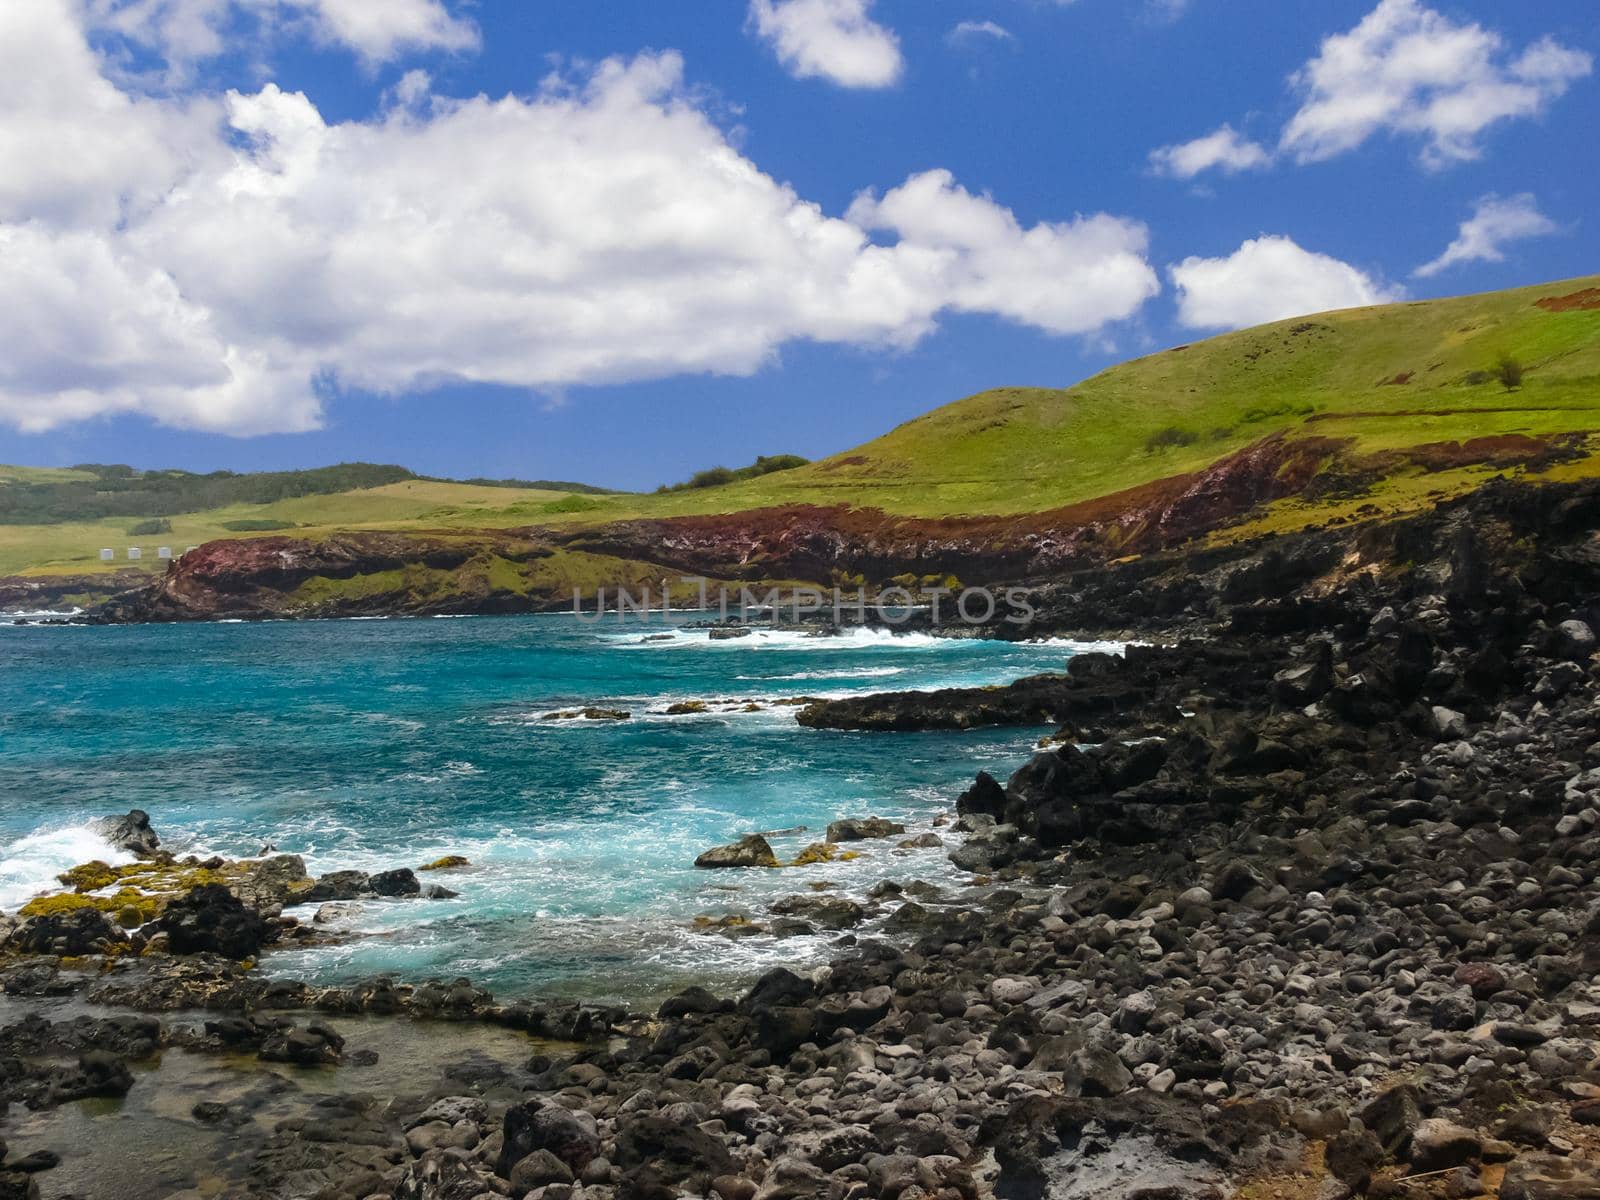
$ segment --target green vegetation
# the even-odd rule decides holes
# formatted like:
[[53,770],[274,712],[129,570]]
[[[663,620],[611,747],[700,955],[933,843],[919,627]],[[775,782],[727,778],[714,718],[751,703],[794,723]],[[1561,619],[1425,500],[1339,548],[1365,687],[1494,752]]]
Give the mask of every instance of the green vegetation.
[[458,481],[428,476],[416,476],[416,478],[430,482],[447,483],[457,482],[476,487],[491,487],[530,490],[563,492],[590,495],[609,495],[615,490],[588,484],[568,481],[472,478]]
[[416,478],[410,471],[398,466],[351,463],[313,470],[240,474],[223,470],[203,475],[177,470],[136,471],[125,465],[82,464],[66,472],[40,472],[39,476],[11,467],[0,478],[0,524],[54,523],[129,516],[162,517],[238,504],[265,504],[293,497],[331,494]]
[[688,481],[659,488],[658,493],[709,488],[757,478],[778,472],[791,470],[808,465],[809,460],[797,455],[786,454],[770,456],[758,456],[754,463],[742,468],[734,469],[718,466],[697,472]]
[[221,522],[221,528],[231,532],[258,532],[277,531],[296,528],[293,522],[269,518],[248,518]]
[[162,517],[138,522],[128,528],[128,535],[134,537],[166,534],[172,531],[171,521]]
[[[844,504],[915,516],[1027,513],[1084,501],[1176,474],[1198,470],[1269,435],[1350,439],[1358,453],[1499,435],[1600,431],[1600,302],[1600,277],[1585,277],[1496,293],[1348,310],[1288,320],[1227,334],[1131,360],[1067,388],[1002,387],[945,405],[860,446],[796,469],[711,489],[678,491],[619,502],[607,516],[724,512],[780,504]],[[1521,367],[1514,392],[1492,373],[1505,356]]]
[[1491,374],[1497,379],[1508,392],[1520,387],[1524,374],[1524,369],[1521,363],[1515,358],[1507,354],[1502,354],[1497,361]]
[[[197,474],[179,470],[138,471],[126,465],[82,464],[69,468],[0,467],[0,524],[45,524],[134,516],[158,518],[243,504],[264,505],[298,497],[331,495],[413,480],[450,485],[453,481],[418,475],[400,466],[348,463],[330,467],[295,471],[244,473],[225,471]],[[470,487],[598,495],[607,490],[582,483],[475,479],[464,482]],[[127,531],[134,535],[165,532],[142,523]]]
[[540,514],[553,515],[588,512],[603,510],[606,506],[605,502],[585,495],[572,495],[559,500],[549,502],[538,506],[537,510]]
[[1173,426],[1168,426],[1153,433],[1145,440],[1145,449],[1147,453],[1156,453],[1167,448],[1193,445],[1198,440],[1198,435],[1190,431]]

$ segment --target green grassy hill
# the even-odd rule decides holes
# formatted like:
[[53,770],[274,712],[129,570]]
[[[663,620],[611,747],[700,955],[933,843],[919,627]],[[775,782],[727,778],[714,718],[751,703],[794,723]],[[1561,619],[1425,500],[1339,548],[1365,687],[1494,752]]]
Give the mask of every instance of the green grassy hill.
[[[185,546],[218,537],[248,536],[236,523],[282,521],[306,537],[336,529],[481,528],[602,523],[616,519],[732,512],[788,504],[841,504],[915,517],[1041,512],[1197,470],[1268,436],[1334,439],[1342,448],[1327,470],[1348,468],[1362,475],[1361,487],[1281,500],[1224,536],[1287,527],[1370,508],[1402,510],[1522,466],[1424,460],[1388,452],[1507,435],[1579,435],[1549,478],[1596,472],[1600,434],[1600,275],[1495,293],[1318,314],[1231,333],[1137,358],[1065,389],[1003,387],[948,404],[862,445],[813,463],[708,487],[689,487],[648,495],[579,493],[569,486],[512,488],[409,478],[372,487],[209,508],[171,516],[172,532],[139,543]],[[0,573],[99,570],[98,548],[130,545],[127,520],[101,519],[49,525],[0,525]],[[0,514],[8,486],[73,482],[73,472],[0,469]],[[1495,373],[1505,359],[1520,367],[1521,381],[1509,388]]]
[[[614,503],[615,510],[647,508],[650,513],[729,511],[778,503],[835,501],[921,516],[1039,511],[1203,467],[1271,433],[1353,438],[1361,451],[1372,451],[1509,433],[1543,434],[1600,429],[1600,275],[1503,292],[1333,312],[1243,330],[1131,360],[1066,389],[1002,387],[942,406],[866,444],[791,471],[701,492]],[[1501,355],[1517,359],[1526,371],[1520,387],[1509,391],[1490,375]]]

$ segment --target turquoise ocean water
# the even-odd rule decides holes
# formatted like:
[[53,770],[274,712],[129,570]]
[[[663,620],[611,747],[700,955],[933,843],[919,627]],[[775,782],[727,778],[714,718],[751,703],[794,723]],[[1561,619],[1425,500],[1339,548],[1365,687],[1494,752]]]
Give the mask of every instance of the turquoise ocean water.
[[[876,842],[858,862],[778,871],[696,872],[695,855],[748,831],[808,829],[772,839],[781,856],[798,851],[836,817],[881,814],[926,828],[982,767],[1007,772],[1027,754],[1039,730],[860,735],[800,728],[790,707],[670,717],[661,711],[676,700],[743,700],[996,683],[1065,665],[1072,643],[1015,644],[862,631],[834,639],[771,631],[715,643],[677,614],[586,622],[563,616],[116,627],[0,626],[0,909],[10,911],[75,862],[113,856],[88,825],[97,816],[143,807],[171,850],[247,857],[268,845],[304,856],[312,873],[348,867],[375,870],[462,853],[472,869],[427,877],[462,892],[459,900],[364,903],[339,918],[340,944],[274,955],[274,970],[329,982],[384,971],[408,978],[466,974],[505,994],[569,993],[623,998],[657,993],[688,980],[746,977],[770,965],[819,959],[835,936],[732,941],[693,930],[695,915],[761,914],[772,901],[826,879],[847,895],[887,878],[960,886],[943,850],[901,851]],[[542,714],[581,704],[629,709],[628,722],[541,721]]]

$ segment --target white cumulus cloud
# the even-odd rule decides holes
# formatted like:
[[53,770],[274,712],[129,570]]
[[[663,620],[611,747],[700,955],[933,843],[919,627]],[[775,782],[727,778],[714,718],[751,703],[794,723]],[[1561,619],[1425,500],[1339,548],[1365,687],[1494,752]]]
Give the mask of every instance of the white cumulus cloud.
[[1229,124],[1224,124],[1212,133],[1188,142],[1159,148],[1150,154],[1151,167],[1156,173],[1189,180],[1204,171],[1217,168],[1228,174],[1268,166],[1272,157],[1264,147],[1244,137]]
[[1506,119],[1535,116],[1593,68],[1591,56],[1544,38],[1513,57],[1501,36],[1474,23],[1461,23],[1424,6],[1419,0],[1384,0],[1352,30],[1326,38],[1317,54],[1292,80],[1304,101],[1282,132],[1281,148],[1301,162],[1324,160],[1358,147],[1378,131],[1421,138],[1423,163],[1434,168],[1480,156],[1479,135],[1490,126]]
[[918,174],[880,198],[868,193],[856,198],[847,217],[860,227],[893,231],[900,238],[896,247],[948,306],[961,311],[996,314],[1058,334],[1088,333],[1105,325],[1108,312],[1128,317],[1160,289],[1159,280],[1145,258],[1149,233],[1140,222],[1103,214],[1023,228],[1011,212],[987,196],[974,196],[956,183],[950,172],[941,169]]
[[1240,139],[1228,125],[1192,142],[1159,148],[1150,156],[1157,171],[1185,179],[1214,167],[1229,172],[1266,165],[1274,158],[1286,157],[1300,163],[1323,161],[1356,149],[1379,133],[1421,140],[1420,159],[1431,170],[1481,156],[1483,133],[1498,122],[1537,116],[1594,68],[1592,56],[1545,36],[1516,54],[1501,35],[1478,24],[1458,22],[1414,0],[1383,0],[1351,30],[1324,38],[1317,55],[1289,77],[1300,104],[1280,133],[1274,151]]
[[220,117],[220,106],[210,101],[164,102],[126,93],[106,79],[73,19],[66,0],[31,0],[27,3],[0,4],[0,221],[38,220],[53,223],[109,223],[159,201],[194,164],[215,152],[213,127]]
[[1186,327],[1200,329],[1233,329],[1310,313],[1389,302],[1403,297],[1403,291],[1386,285],[1352,265],[1326,255],[1305,250],[1288,237],[1271,235],[1245,241],[1231,256],[1213,258],[1191,257],[1171,267],[1168,273],[1178,292],[1178,320]]
[[0,310],[0,421],[30,431],[113,413],[139,413],[170,425],[245,434],[316,427],[323,398],[345,387],[396,395],[456,379],[548,391],[698,373],[753,373],[796,340],[873,347],[910,346],[950,312],[989,314],[1054,334],[1088,334],[1135,313],[1159,288],[1139,222],[1101,213],[1024,226],[1000,201],[964,190],[947,171],[926,171],[833,217],[743,156],[701,108],[673,52],[606,61],[579,75],[552,77],[531,95],[455,98],[434,94],[425,73],[411,72],[373,119],[331,122],[307,96],[274,86],[200,99],[160,99],[126,93],[98,70],[68,3],[1,6],[0,143]]
[[904,66],[896,34],[870,17],[871,0],[750,0],[749,23],[754,32],[771,46],[786,69],[797,78],[822,78],[847,88],[881,88],[893,85],[900,78]]
[[1487,195],[1478,202],[1473,215],[1459,226],[1458,235],[1437,258],[1417,268],[1414,273],[1417,277],[1431,277],[1458,263],[1477,261],[1502,262],[1505,256],[1502,248],[1507,242],[1558,233],[1560,227],[1540,211],[1533,193],[1522,193],[1507,197]]
[[[321,43],[345,47],[370,63],[388,62],[406,50],[467,50],[478,46],[480,36],[473,22],[453,14],[440,0],[86,0],[88,21],[98,30],[115,34],[159,52],[179,73],[185,65],[223,53],[231,21],[253,22],[257,30],[301,26]],[[32,3],[51,4],[57,0],[28,0]]]

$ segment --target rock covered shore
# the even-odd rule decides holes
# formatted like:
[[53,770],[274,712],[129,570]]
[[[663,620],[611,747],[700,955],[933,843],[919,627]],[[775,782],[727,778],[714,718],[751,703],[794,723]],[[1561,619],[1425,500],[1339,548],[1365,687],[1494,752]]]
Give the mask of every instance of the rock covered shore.
[[[953,802],[964,840],[951,857],[984,884],[964,906],[922,904],[910,879],[886,879],[881,895],[897,902],[881,937],[842,936],[839,955],[819,972],[770,971],[737,997],[691,987],[646,1015],[575,1004],[502,1003],[466,981],[323,988],[278,979],[222,945],[179,945],[174,929],[295,937],[283,901],[342,885],[281,868],[290,895],[277,897],[224,870],[164,903],[160,943],[137,946],[100,905],[28,916],[9,931],[0,977],[8,1005],[77,995],[91,1015],[7,1017],[0,1038],[5,1095],[14,1108],[47,1112],[79,1098],[161,1088],[164,1069],[134,1075],[162,1051],[246,1058],[334,1076],[335,1089],[268,1125],[259,1097],[190,1112],[196,1128],[229,1127],[240,1157],[181,1195],[648,1200],[694,1194],[729,1200],[975,1200],[984,1196],[1161,1200],[1496,1196],[1517,1200],[1600,1197],[1600,537],[1600,490],[1550,486],[1480,495],[1402,527],[1349,530],[1177,565],[1129,564],[1141,587],[1116,624],[1207,636],[1075,660],[1070,671],[982,692],[864,697],[812,711],[807,723],[884,730],[1048,720],[1051,742],[1003,782],[982,774]],[[404,1087],[374,1092],[361,1084],[362,1023],[375,1018],[541,1038],[516,1061],[471,1052]],[[1047,590],[1043,611],[1062,633],[1110,624],[1081,621],[1118,588],[1111,575]],[[0,1197],[50,1191],[51,1164],[24,1150],[0,1160]],[[756,852],[734,870],[772,869]]]

